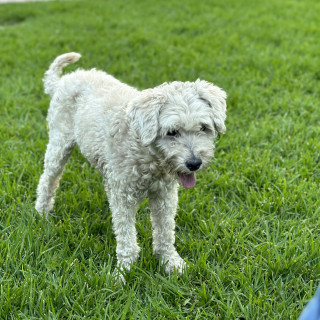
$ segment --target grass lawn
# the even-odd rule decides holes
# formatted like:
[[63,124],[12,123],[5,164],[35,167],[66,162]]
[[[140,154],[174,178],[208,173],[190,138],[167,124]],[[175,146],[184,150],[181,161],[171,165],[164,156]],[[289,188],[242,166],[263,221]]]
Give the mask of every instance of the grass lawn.
[[[263,1],[233,0],[78,1],[5,4],[0,6],[0,319],[296,319],[320,283],[320,229],[319,188],[320,172],[319,155],[320,73],[319,68],[320,2],[316,0],[277,0]],[[115,241],[111,225],[111,216],[101,179],[76,149],[68,164],[59,189],[53,214],[49,221],[39,218],[34,208],[37,183],[43,168],[43,158],[47,141],[46,116],[49,99],[43,92],[42,77],[55,56],[70,51],[80,52],[84,56],[77,64],[67,69],[96,67],[107,71],[123,81],[140,88],[152,87],[165,81],[205,79],[225,89],[228,94],[227,134],[220,137],[212,167],[198,175],[196,187],[190,190],[180,190],[176,247],[189,266],[185,274],[167,276],[152,253],[151,227],[147,202],[139,210],[137,228],[142,249],[140,259],[127,275],[127,285],[123,286],[114,282],[111,275],[115,265]]]

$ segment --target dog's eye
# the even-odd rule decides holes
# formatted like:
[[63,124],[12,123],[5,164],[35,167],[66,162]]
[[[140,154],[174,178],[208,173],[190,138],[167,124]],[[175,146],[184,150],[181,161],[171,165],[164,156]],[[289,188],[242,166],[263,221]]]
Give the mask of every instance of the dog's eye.
[[175,137],[178,136],[179,132],[176,130],[172,130],[167,132],[167,136]]
[[201,131],[205,132],[207,129],[208,128],[204,125],[201,125],[200,131]]

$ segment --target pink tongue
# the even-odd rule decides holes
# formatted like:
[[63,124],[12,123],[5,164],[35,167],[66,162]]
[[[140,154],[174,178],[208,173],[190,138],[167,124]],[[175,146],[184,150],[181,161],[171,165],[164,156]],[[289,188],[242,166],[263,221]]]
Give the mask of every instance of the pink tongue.
[[193,173],[189,174],[179,174],[180,183],[181,183],[184,188],[189,189],[194,187],[195,185],[195,177]]

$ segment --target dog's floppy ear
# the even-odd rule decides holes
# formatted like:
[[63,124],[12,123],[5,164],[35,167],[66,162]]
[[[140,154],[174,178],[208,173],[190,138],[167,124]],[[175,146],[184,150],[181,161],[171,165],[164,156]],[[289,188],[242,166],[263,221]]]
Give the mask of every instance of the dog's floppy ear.
[[211,106],[213,118],[214,126],[219,133],[225,133],[226,129],[224,122],[226,118],[226,93],[220,88],[206,81],[198,79],[195,83],[196,89],[198,93],[200,98],[204,100]]
[[161,107],[165,104],[166,98],[160,90],[154,89],[148,89],[142,91],[139,96],[135,98],[130,102],[128,110],[128,117],[129,125],[138,135],[143,145],[147,146],[154,141],[158,133],[159,125],[159,116]]

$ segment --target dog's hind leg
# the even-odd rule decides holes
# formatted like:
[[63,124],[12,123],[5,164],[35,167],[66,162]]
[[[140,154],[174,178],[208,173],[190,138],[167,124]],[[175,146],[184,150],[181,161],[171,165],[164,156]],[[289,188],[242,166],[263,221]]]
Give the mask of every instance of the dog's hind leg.
[[44,171],[40,178],[40,180],[37,189],[37,193],[36,210],[42,215],[43,213],[46,217],[52,209],[54,202],[55,192],[58,187],[60,178],[61,178],[65,164],[70,156],[74,146],[74,142],[70,140],[67,136],[60,133],[56,131],[52,132],[52,130],[49,135],[49,142],[47,146],[44,163]]

